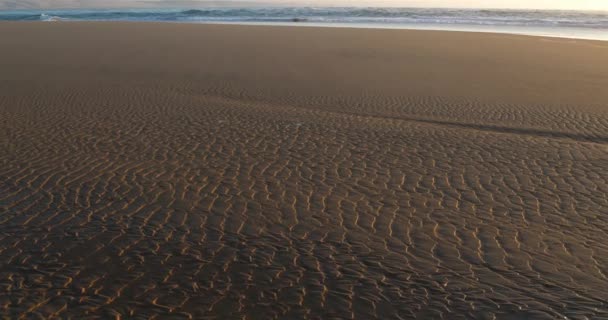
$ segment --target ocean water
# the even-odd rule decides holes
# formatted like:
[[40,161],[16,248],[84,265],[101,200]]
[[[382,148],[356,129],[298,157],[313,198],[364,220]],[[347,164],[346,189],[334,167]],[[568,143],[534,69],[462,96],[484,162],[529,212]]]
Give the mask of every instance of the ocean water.
[[294,7],[290,8],[217,8],[195,9],[153,9],[79,10],[56,10],[34,11],[30,10],[0,11],[0,20],[27,21],[150,21],[208,23],[280,24],[291,24],[317,26],[340,26],[363,27],[428,29],[499,32],[592,39],[608,40],[608,12],[528,10],[486,10],[452,9],[398,8],[333,8]]

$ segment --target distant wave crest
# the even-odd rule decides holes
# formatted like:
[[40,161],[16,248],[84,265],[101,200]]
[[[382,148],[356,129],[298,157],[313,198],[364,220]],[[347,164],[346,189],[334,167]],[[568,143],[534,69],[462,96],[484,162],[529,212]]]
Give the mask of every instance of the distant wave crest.
[[325,23],[406,24],[483,25],[512,26],[563,27],[577,28],[608,29],[608,12],[549,11],[531,10],[476,10],[405,8],[209,8],[205,9],[171,10],[166,9],[118,10],[58,10],[42,12],[32,11],[0,11],[0,20],[39,20],[46,21],[69,20],[94,21],[153,21],[216,22],[220,21],[233,22],[302,22]]
[[68,20],[68,19],[57,16],[49,15],[42,13],[44,14],[40,14],[40,20],[43,21],[53,22],[54,21],[63,21]]

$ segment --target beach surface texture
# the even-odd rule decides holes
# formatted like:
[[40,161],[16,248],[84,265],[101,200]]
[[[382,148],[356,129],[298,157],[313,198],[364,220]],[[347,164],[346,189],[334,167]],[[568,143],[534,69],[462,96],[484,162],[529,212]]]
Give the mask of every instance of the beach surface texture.
[[459,32],[115,22],[2,22],[0,34],[0,318],[161,319],[607,319],[608,310],[608,42]]

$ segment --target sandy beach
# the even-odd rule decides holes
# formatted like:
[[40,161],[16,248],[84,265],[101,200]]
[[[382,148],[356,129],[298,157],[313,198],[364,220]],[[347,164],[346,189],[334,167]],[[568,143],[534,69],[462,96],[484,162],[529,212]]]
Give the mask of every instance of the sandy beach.
[[0,282],[0,318],[147,319],[598,319],[608,318],[608,53],[608,42],[460,32],[151,23],[55,22],[0,22]]

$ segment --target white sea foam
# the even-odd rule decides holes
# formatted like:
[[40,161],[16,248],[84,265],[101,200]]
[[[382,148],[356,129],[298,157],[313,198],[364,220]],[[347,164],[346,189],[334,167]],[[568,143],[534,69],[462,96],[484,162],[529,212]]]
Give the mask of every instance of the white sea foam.
[[608,39],[608,12],[554,11],[530,10],[468,10],[446,9],[402,8],[293,8],[216,8],[183,10],[185,9],[95,10],[57,10],[44,12],[30,11],[8,11],[0,12],[0,20],[35,20],[50,21],[67,20],[90,21],[159,21],[215,23],[219,22],[230,23],[255,23],[276,24],[289,23],[301,25],[356,26],[395,28],[428,28],[458,30],[475,28],[483,31],[530,30],[529,34],[546,33],[550,35],[568,34],[577,37]]

